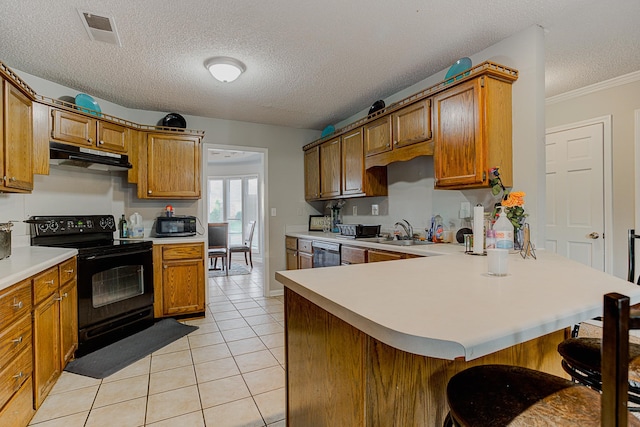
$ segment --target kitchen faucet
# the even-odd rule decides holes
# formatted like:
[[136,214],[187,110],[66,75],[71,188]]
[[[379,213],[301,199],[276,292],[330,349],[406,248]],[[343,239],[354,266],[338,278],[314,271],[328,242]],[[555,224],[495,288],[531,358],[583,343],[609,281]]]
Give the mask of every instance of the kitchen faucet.
[[[404,230],[406,237],[404,237],[408,240],[412,240],[413,238],[413,228],[409,222],[405,219],[403,219],[404,223],[400,222],[396,222],[394,226],[401,226]],[[405,223],[407,224],[405,226],[404,222]]]

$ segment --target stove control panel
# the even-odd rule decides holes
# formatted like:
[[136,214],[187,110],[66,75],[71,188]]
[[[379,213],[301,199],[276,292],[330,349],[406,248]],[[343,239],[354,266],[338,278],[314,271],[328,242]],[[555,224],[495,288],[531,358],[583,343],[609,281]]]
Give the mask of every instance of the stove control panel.
[[31,236],[44,236],[74,234],[85,234],[111,232],[116,232],[115,218],[111,215],[91,215],[89,216],[34,216],[25,221],[31,224]]

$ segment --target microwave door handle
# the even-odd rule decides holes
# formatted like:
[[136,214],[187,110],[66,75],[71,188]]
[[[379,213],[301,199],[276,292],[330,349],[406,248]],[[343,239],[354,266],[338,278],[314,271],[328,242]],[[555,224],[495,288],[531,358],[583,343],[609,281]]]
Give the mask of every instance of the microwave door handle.
[[97,260],[110,258],[119,257],[138,254],[142,254],[151,251],[151,249],[144,249],[146,250],[132,251],[128,251],[125,253],[117,253],[102,255],[93,255],[85,258],[83,259],[90,260]]

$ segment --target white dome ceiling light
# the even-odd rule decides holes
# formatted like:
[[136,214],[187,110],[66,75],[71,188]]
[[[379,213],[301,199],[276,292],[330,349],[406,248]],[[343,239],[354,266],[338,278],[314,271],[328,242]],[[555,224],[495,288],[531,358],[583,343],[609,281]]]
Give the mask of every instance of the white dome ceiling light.
[[231,82],[235,80],[246,70],[246,66],[240,61],[230,57],[215,57],[207,60],[204,65],[209,71],[213,77],[222,82]]

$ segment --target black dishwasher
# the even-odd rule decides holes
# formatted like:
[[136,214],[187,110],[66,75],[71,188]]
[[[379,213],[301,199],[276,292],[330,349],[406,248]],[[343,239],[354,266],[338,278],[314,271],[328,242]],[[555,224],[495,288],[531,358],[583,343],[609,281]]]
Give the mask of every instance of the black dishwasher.
[[313,268],[333,266],[339,266],[341,263],[341,245],[338,243],[334,243],[323,241],[312,241],[313,257]]

